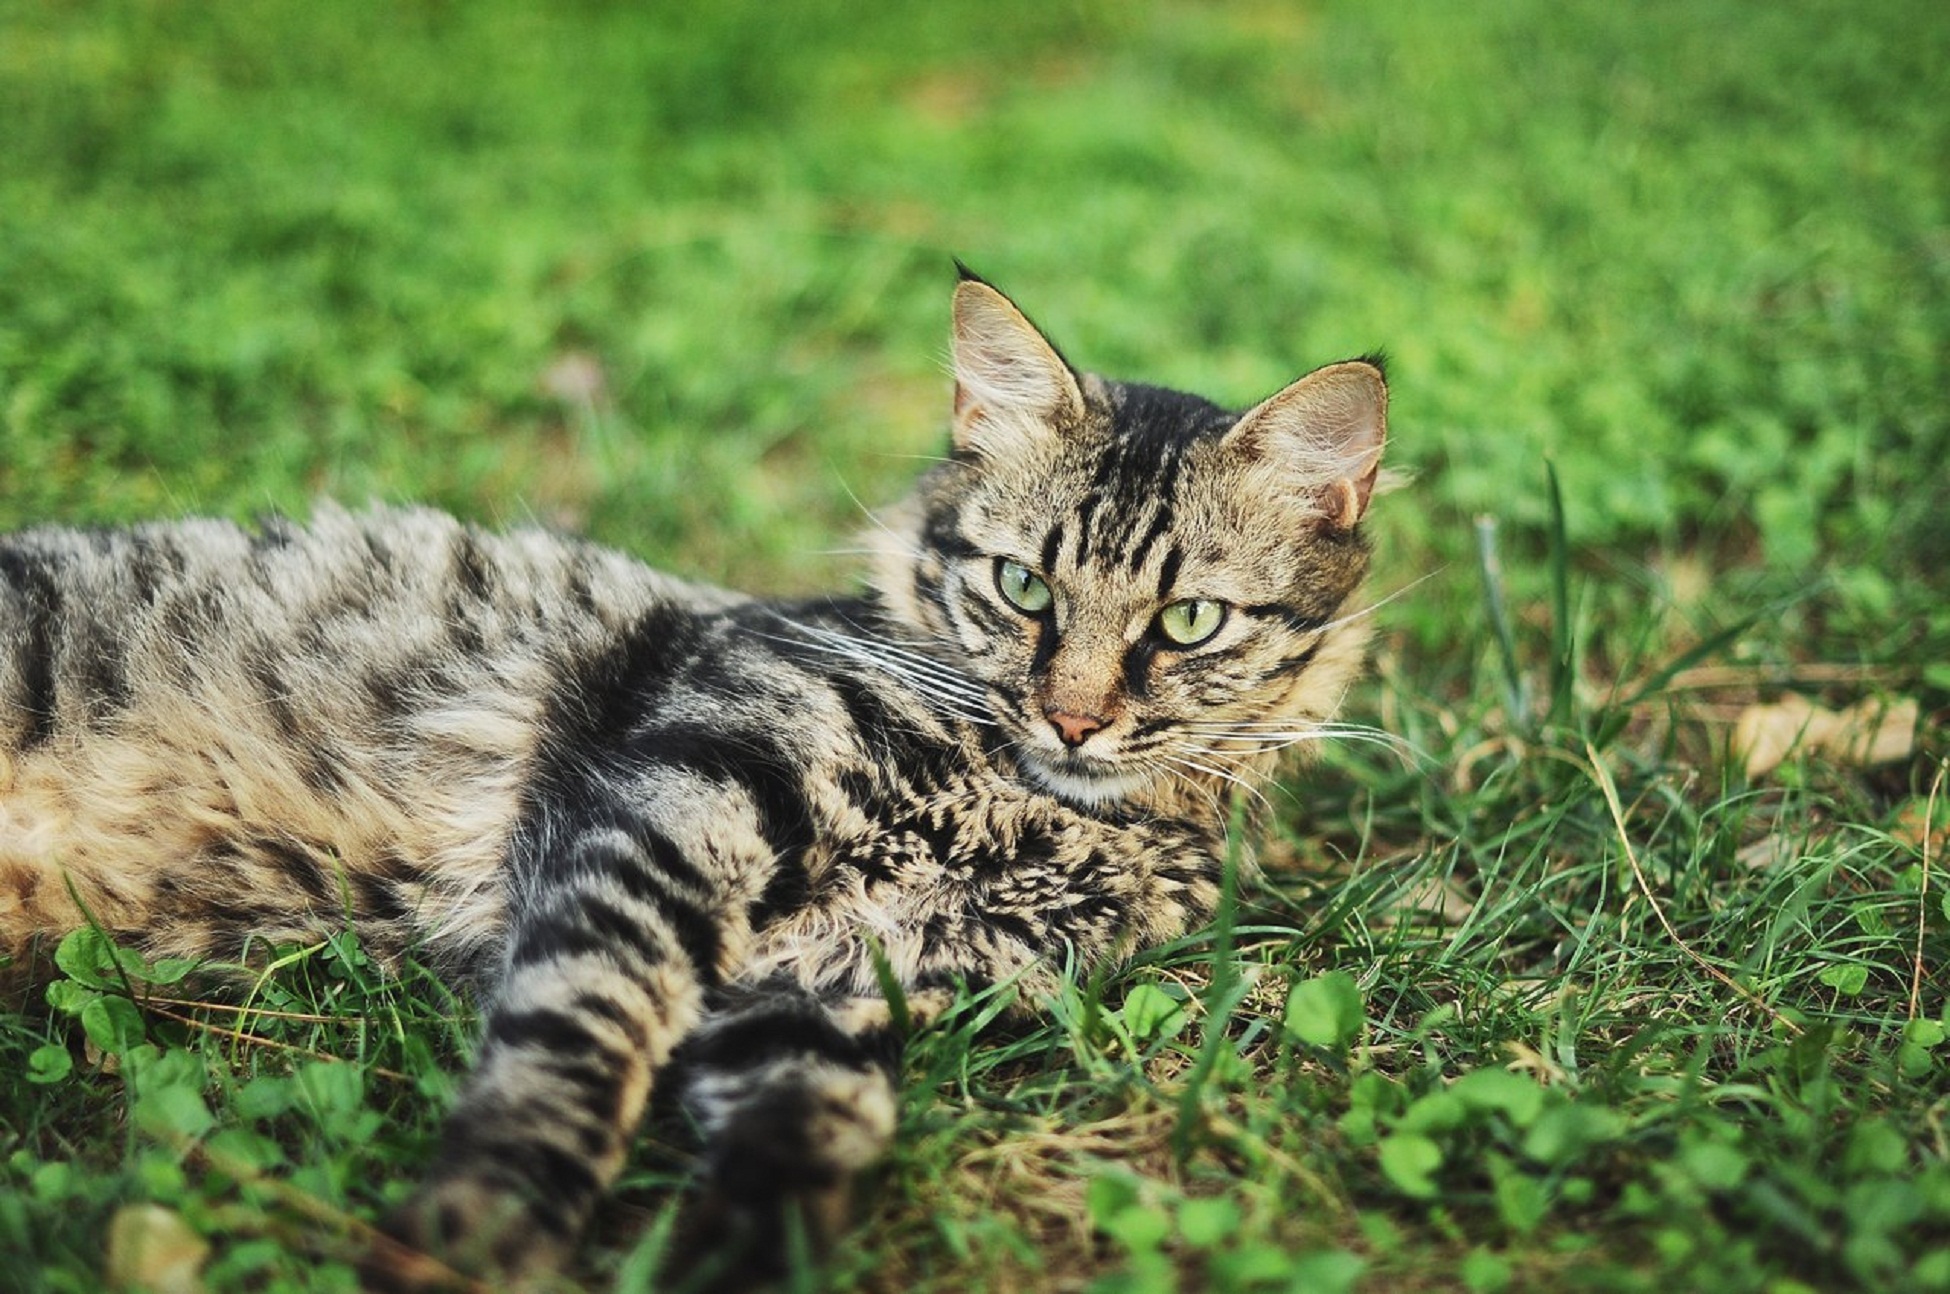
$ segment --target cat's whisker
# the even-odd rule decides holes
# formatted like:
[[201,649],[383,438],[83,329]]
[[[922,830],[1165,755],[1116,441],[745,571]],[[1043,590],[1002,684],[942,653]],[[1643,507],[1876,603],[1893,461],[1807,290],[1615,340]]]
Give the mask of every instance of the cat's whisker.
[[1325,738],[1336,739],[1363,740],[1387,744],[1408,744],[1394,734],[1368,729],[1335,729],[1304,727],[1268,728],[1248,730],[1196,729],[1187,727],[1186,735],[1206,740],[1233,740],[1247,743]]
[[1179,766],[1165,753],[1157,752],[1133,757],[1129,760],[1147,775],[1169,780],[1195,792],[1203,798],[1216,815],[1221,808],[1216,790],[1208,778],[1195,777]]
[[953,461],[949,456],[937,454],[899,453],[887,451],[868,451],[868,456],[894,461],[910,461],[931,464],[939,464]]
[[[854,505],[867,520],[870,526],[884,535],[900,553],[912,560],[918,561],[923,559],[925,554],[921,546],[905,535],[891,527],[871,508],[866,505],[842,477],[838,482]],[[869,555],[877,555],[880,550],[870,549],[854,550]]]
[[[845,546],[814,549],[810,551],[817,556],[827,557],[850,556],[877,556],[882,551],[871,547],[859,546]],[[909,552],[910,557],[916,555]]]
[[1312,742],[1341,741],[1363,742],[1388,749],[1408,765],[1426,767],[1430,761],[1418,751],[1399,743],[1352,736],[1332,737],[1322,734],[1307,734],[1255,742],[1249,752],[1226,752],[1212,747],[1188,747],[1209,754],[1234,753],[1248,757],[1272,754]]
[[1138,761],[1141,768],[1154,775],[1163,777],[1190,790],[1202,799],[1215,817],[1223,817],[1223,808],[1217,788],[1207,779],[1195,777],[1166,758]]
[[974,703],[985,700],[985,693],[974,686],[949,674],[928,669],[902,657],[841,644],[812,644],[817,650],[877,668],[915,684],[930,687],[939,694],[955,697]]
[[1294,728],[1290,726],[1240,729],[1223,725],[1186,725],[1185,732],[1202,741],[1222,741],[1270,752],[1313,741],[1333,741],[1362,743],[1388,748],[1405,762],[1420,767],[1427,767],[1435,762],[1429,754],[1408,740],[1385,730],[1360,725],[1338,724],[1322,724],[1303,728]]
[[1391,741],[1403,741],[1397,735],[1371,725],[1298,718],[1234,721],[1194,721],[1182,725],[1182,730],[1205,735],[1238,736],[1249,737],[1262,734],[1313,734],[1335,736],[1366,737]]
[[1355,611],[1322,624],[1317,632],[1322,633],[1353,623],[1372,615],[1387,605],[1401,598],[1440,573],[1440,569],[1420,576],[1394,591],[1363,606]]
[[[925,667],[964,682],[974,682],[957,672],[936,657],[923,651],[907,647],[883,637],[857,637],[816,625],[799,623],[793,626],[807,636],[830,642],[852,646],[881,655],[900,657],[920,667]],[[862,628],[848,618],[847,623]]]
[[[1271,802],[1260,789],[1236,775],[1221,771],[1208,769],[1201,765],[1194,764],[1187,761],[1187,766],[1219,781],[1237,788],[1250,797],[1265,812],[1270,813],[1274,810]],[[1220,797],[1215,794],[1213,798],[1217,809],[1222,810],[1224,805],[1218,802]]]
[[917,668],[900,661],[848,652],[843,649],[828,649],[836,654],[880,669],[919,689],[977,711],[988,717],[991,701],[987,689]]
[[1380,731],[1372,726],[1336,720],[1314,718],[1303,714],[1251,719],[1199,719],[1187,721],[1181,727],[1233,730],[1276,728],[1290,729],[1355,730]]
[[1208,761],[1217,762],[1230,771],[1236,770],[1232,779],[1245,786],[1244,778],[1251,778],[1261,784],[1278,789],[1288,800],[1295,797],[1277,780],[1273,767],[1265,763],[1265,757],[1276,753],[1290,743],[1262,744],[1249,742],[1244,750],[1198,745],[1180,738],[1172,740],[1170,751],[1179,759],[1189,761],[1192,755],[1199,755],[1201,763]]
[[996,721],[988,709],[987,693],[977,691],[978,685],[928,657],[894,648],[891,644],[855,638],[818,627],[795,624],[801,636],[794,639],[778,635],[763,635],[775,641],[799,645],[879,671],[906,685],[925,702],[952,716],[980,726],[994,726]]
[[1181,766],[1240,788],[1250,795],[1268,812],[1272,812],[1272,805],[1260,790],[1238,773],[1204,763],[1175,751],[1163,757]]

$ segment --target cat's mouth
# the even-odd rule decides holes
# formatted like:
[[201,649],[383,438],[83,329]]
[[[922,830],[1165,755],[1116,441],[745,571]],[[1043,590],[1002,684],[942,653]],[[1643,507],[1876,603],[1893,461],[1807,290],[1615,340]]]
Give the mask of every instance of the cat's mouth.
[[1087,807],[1098,807],[1130,797],[1147,788],[1153,780],[1150,774],[1121,763],[1101,759],[1071,751],[1049,754],[1024,748],[1020,753],[1023,767],[1031,779],[1060,798]]

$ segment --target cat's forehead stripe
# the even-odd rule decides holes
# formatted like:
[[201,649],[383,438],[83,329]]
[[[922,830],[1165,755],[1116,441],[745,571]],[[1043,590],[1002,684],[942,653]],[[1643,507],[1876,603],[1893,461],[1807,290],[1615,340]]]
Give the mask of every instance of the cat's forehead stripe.
[[1107,507],[1093,508],[1086,522],[1088,529],[1080,541],[1077,561],[1080,566],[1091,552],[1097,552],[1100,564],[1119,567],[1134,575],[1144,568],[1159,543],[1174,527],[1176,519],[1168,498],[1137,494],[1116,499]]
[[[1134,573],[1142,570],[1153,547],[1170,529],[1174,520],[1173,509],[1168,497],[1161,497],[1153,501],[1149,525],[1131,550],[1124,564]],[[1169,580],[1161,582],[1168,585]]]
[[1064,527],[1062,521],[1058,520],[1047,533],[1041,551],[1041,570],[1046,574],[1053,571],[1060,555],[1064,536]]
[[1094,489],[1086,498],[1079,512],[1077,548],[1072,561],[1079,567],[1087,563],[1092,549],[1093,529],[1096,519],[1106,502],[1105,498]]
[[1167,600],[1170,596],[1183,560],[1183,553],[1178,545],[1172,544],[1167,550],[1160,566],[1158,598],[1162,601]]
[[960,530],[960,511],[952,506],[932,511],[926,518],[923,539],[930,549],[950,558],[966,558],[980,555],[979,551]]

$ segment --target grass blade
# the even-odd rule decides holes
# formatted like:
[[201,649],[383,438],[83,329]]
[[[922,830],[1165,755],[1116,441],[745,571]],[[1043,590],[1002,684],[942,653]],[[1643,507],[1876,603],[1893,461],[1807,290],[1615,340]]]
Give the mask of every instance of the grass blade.
[[1496,543],[1497,523],[1494,517],[1485,514],[1476,517],[1474,524],[1479,569],[1483,578],[1485,602],[1502,663],[1506,707],[1513,725],[1527,728],[1528,704],[1503,587],[1503,576]]
[[1551,582],[1552,611],[1549,720],[1556,725],[1566,724],[1571,718],[1575,700],[1574,687],[1576,679],[1576,634],[1571,611],[1570,586],[1570,550],[1561,488],[1554,462],[1547,459],[1545,463],[1550,514],[1548,541],[1548,563]]

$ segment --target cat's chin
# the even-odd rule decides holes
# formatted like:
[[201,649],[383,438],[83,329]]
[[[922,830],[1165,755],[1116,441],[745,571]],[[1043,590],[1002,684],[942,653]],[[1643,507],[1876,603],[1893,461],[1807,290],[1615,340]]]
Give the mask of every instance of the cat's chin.
[[1125,769],[1101,761],[1073,758],[1061,764],[1051,763],[1031,752],[1025,752],[1021,765],[1032,780],[1064,801],[1090,808],[1102,807],[1134,796],[1150,786],[1153,779],[1149,774]]

